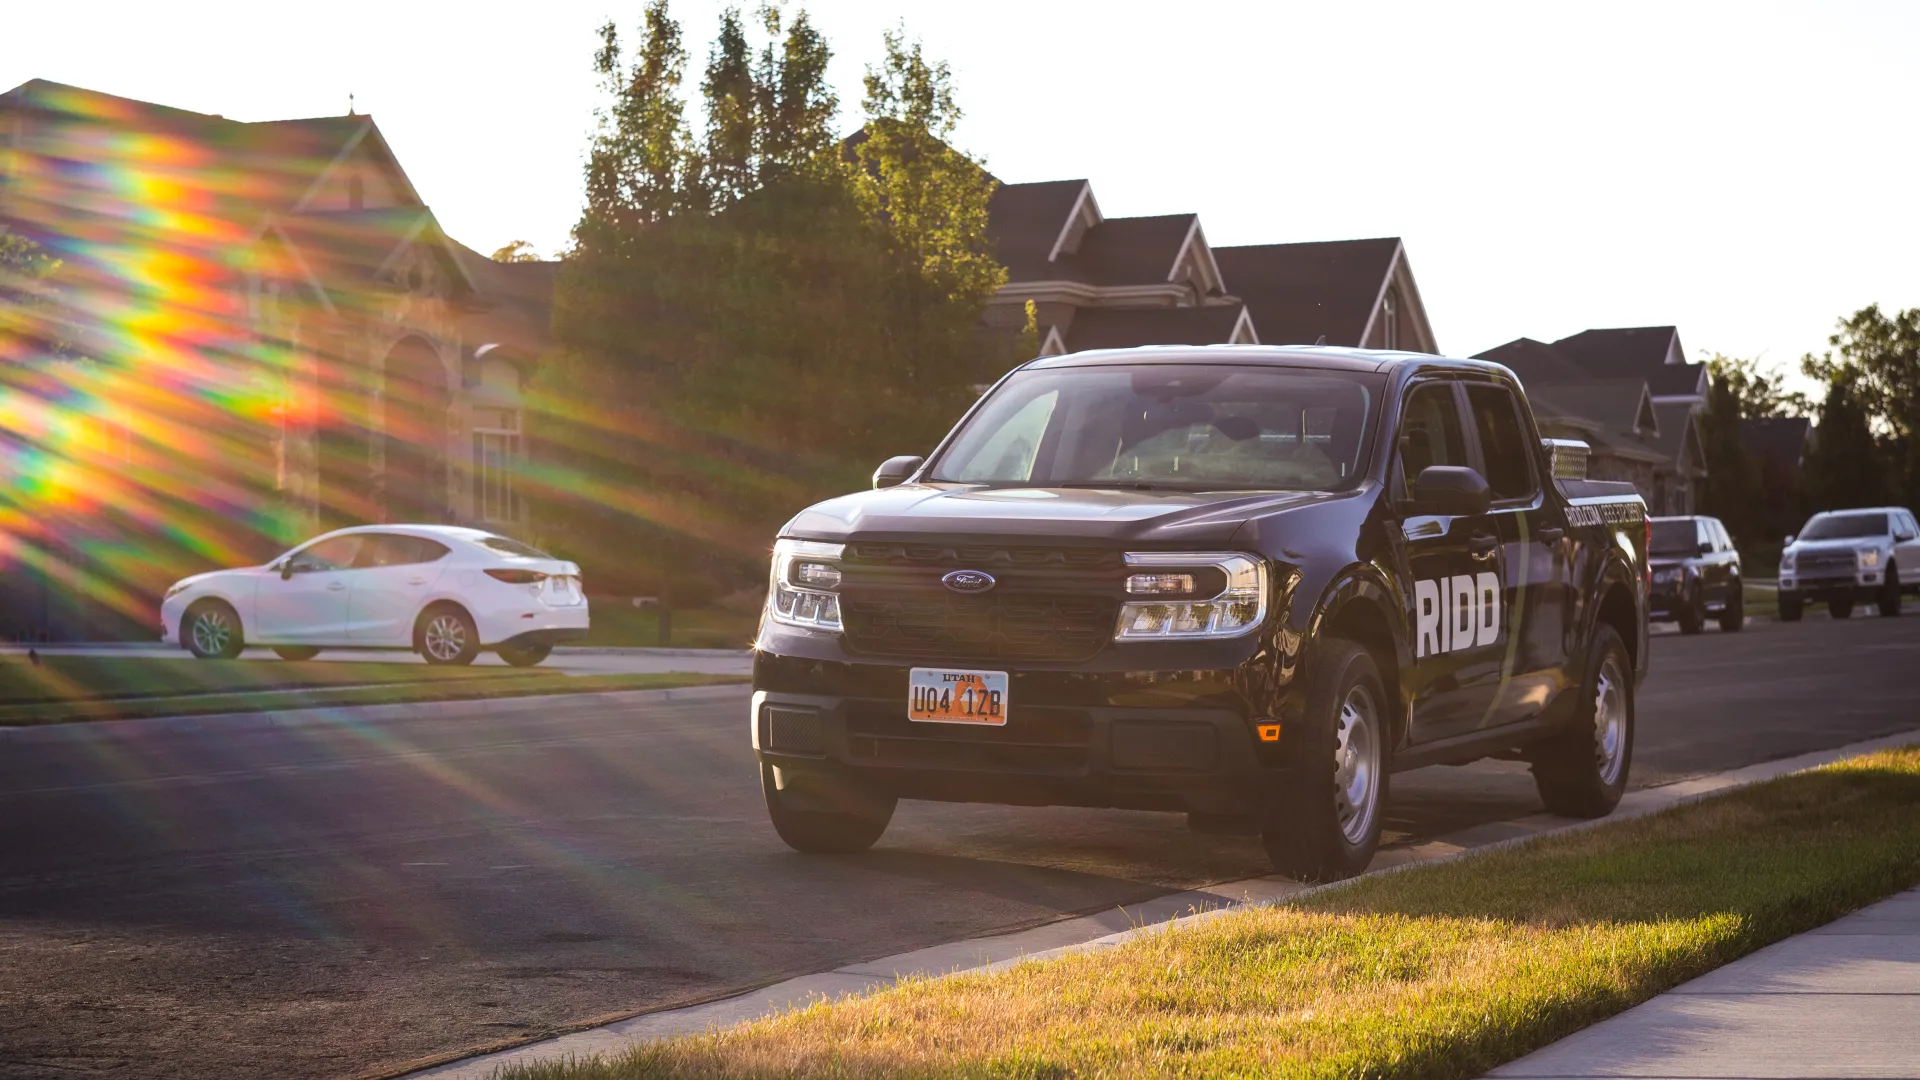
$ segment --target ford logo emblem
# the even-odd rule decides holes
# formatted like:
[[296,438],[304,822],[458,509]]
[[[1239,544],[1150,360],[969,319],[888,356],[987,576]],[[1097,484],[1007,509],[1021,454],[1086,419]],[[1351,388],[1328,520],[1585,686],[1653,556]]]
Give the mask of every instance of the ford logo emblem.
[[994,577],[984,572],[975,570],[956,570],[944,575],[941,580],[945,587],[955,592],[967,594],[983,593],[993,588],[997,583]]

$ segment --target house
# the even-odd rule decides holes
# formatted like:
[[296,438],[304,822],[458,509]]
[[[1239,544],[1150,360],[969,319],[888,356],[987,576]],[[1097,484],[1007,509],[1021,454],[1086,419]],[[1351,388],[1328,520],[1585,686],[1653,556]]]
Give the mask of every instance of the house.
[[1707,471],[1697,416],[1705,404],[1704,365],[1687,365],[1672,327],[1628,330],[1591,330],[1549,344],[1524,337],[1475,355],[1513,369],[1526,389],[1544,437],[1579,439],[1590,444],[1589,475],[1595,479],[1633,482],[1654,514],[1693,513],[1698,488]]
[[1314,343],[1435,351],[1434,337],[1399,239],[1213,248],[1194,213],[1109,219],[1101,210],[1088,180],[1075,180],[999,185],[989,203],[989,234],[1009,277],[990,302],[985,320],[990,328],[1012,331],[1024,324],[1026,303],[1033,302],[1041,338],[1040,356],[1087,349],[1163,344]]
[[[78,465],[68,505],[98,509],[25,539],[52,553],[38,557],[130,617],[171,574],[200,565],[260,558],[325,526],[377,521],[514,522],[521,516],[511,477],[520,452],[520,384],[544,340],[544,296],[551,293],[554,264],[494,264],[448,238],[371,116],[355,115],[245,123],[35,79],[0,95],[0,230],[27,238],[63,260],[59,289],[84,304],[74,349],[94,362],[84,367],[40,365],[45,378],[85,381],[85,393],[48,394],[38,407],[68,414],[43,430],[71,444],[40,447]],[[91,535],[93,549],[126,535],[173,544],[132,566],[72,565],[74,537]]]

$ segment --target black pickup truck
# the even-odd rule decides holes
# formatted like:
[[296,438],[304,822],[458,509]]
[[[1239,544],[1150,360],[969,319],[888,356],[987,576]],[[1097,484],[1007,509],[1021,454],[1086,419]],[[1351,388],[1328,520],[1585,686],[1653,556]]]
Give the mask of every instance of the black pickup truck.
[[826,501],[797,514],[780,532],[755,654],[751,730],[771,822],[787,844],[809,853],[864,850],[886,830],[898,798],[1185,811],[1196,830],[1259,833],[1277,871],[1311,881],[1360,872],[1376,850],[1391,772],[1493,756],[1528,760],[1548,808],[1588,818],[1611,812],[1625,787],[1633,743],[1635,690],[1646,670],[1648,577],[1646,508],[1630,484],[1585,481],[1585,446],[1541,439],[1515,375],[1494,363],[1327,347],[1211,346],[1100,351],[1042,358],[1012,371],[979,400],[929,457],[891,458],[874,475],[875,490]]

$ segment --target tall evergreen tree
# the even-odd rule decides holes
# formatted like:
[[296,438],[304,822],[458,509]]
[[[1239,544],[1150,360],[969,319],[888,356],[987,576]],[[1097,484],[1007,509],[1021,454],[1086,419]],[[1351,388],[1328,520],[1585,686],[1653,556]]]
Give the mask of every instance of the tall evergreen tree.
[[706,107],[707,125],[702,167],[702,183],[705,208],[715,211],[727,209],[756,187],[759,127],[759,92],[751,49],[737,8],[729,7],[723,11],[719,30],[711,50],[702,89]]
[[1812,511],[1885,504],[1889,493],[1889,472],[1882,447],[1875,441],[1857,375],[1849,368],[1841,367],[1831,377],[1820,409],[1813,447],[1806,462],[1805,477]]
[[1741,543],[1757,540],[1766,505],[1790,505],[1794,493],[1761,491],[1758,476],[1741,434],[1742,404],[1734,381],[1714,376],[1711,381],[1706,409],[1700,420],[1707,474],[1701,500],[1703,513],[1719,518]]

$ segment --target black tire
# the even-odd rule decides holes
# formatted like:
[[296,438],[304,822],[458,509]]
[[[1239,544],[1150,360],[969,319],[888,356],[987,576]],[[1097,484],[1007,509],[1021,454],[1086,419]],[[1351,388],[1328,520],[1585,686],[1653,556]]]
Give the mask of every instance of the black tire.
[[1878,598],[1878,612],[1883,617],[1898,617],[1902,611],[1902,592],[1897,565],[1890,563],[1882,589]]
[[1828,608],[1831,618],[1838,620],[1849,619],[1853,611],[1854,603],[1851,597],[1844,599],[1834,599],[1828,601]]
[[452,604],[441,604],[428,609],[417,619],[414,637],[414,649],[432,666],[463,666],[472,664],[479,652],[479,636],[472,618],[464,609]]
[[303,661],[310,660],[317,656],[321,650],[317,647],[305,646],[274,646],[273,651],[282,659],[288,661]]
[[244,647],[243,629],[237,613],[225,602],[217,600],[203,600],[191,606],[181,619],[181,638],[195,657],[202,659],[234,659],[240,655]]
[[1682,634],[1691,635],[1700,633],[1704,627],[1706,616],[1704,600],[1696,597],[1695,601],[1682,608],[1678,614],[1679,628]]
[[1784,622],[1796,622],[1801,620],[1803,613],[1803,600],[1798,594],[1782,592],[1778,597],[1778,618]]
[[1567,817],[1598,818],[1612,812],[1627,787],[1634,739],[1634,700],[1631,658],[1621,638],[1610,624],[1597,625],[1588,658],[1588,672],[1575,705],[1575,716],[1564,731],[1533,748],[1529,756],[1539,795],[1550,812]]
[[1262,831],[1262,840],[1275,871],[1304,882],[1336,880],[1364,872],[1378,848],[1388,789],[1393,739],[1393,708],[1372,655],[1358,643],[1330,637],[1307,699],[1302,722],[1285,730],[1282,747],[1286,765]]
[[552,645],[504,646],[496,650],[501,659],[509,665],[517,667],[533,667],[544,661],[551,653]]
[[810,854],[851,854],[869,849],[885,833],[898,802],[896,798],[856,790],[819,777],[789,777],[789,789],[778,788],[772,765],[761,764],[763,796],[772,825],[782,841],[795,850]]
[[1719,620],[1719,625],[1722,632],[1738,632],[1744,628],[1744,584],[1736,578],[1731,580]]

